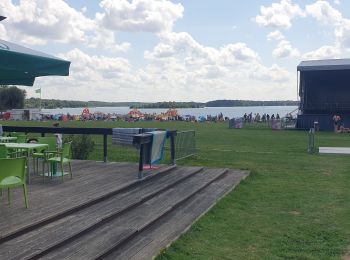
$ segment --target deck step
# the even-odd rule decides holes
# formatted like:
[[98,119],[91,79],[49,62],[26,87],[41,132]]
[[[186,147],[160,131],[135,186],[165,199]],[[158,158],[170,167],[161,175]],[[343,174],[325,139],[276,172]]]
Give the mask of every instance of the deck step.
[[[42,212],[38,206],[35,210],[27,210],[25,214],[31,214],[31,222],[15,225],[15,228],[11,227],[10,231],[3,229],[0,240],[0,259],[130,259],[149,259],[173,241],[207,210],[215,204],[216,200],[228,192],[243,179],[247,176],[248,172],[225,169],[209,169],[201,167],[174,167],[166,168],[142,181],[135,180],[123,174],[123,165],[118,163],[117,174],[114,183],[103,181],[100,175],[93,179],[98,181],[93,186],[90,182],[88,186],[98,188],[89,192],[75,181],[60,184],[61,195],[65,190],[71,194],[73,202],[66,203],[56,203],[59,207],[55,208],[40,197],[49,192],[53,194],[57,193],[57,189],[48,190],[46,185],[53,186],[57,184],[51,182],[43,184],[36,189],[36,205],[40,205],[41,200],[44,204]],[[113,163],[108,165],[91,164],[80,163],[82,167],[101,169],[113,167]],[[85,183],[89,182],[89,176],[81,175],[80,179]],[[11,210],[5,209],[6,216],[10,216]],[[22,220],[26,220],[28,216],[23,216]],[[61,205],[71,205],[65,208]],[[15,216],[21,212],[17,210]],[[126,164],[126,169],[131,167]]]
[[127,242],[145,229],[183,204],[197,193],[204,189],[213,182],[221,178],[226,174],[227,170],[223,169],[217,170],[206,170],[189,178],[175,186],[169,189],[125,213],[106,223],[97,229],[85,234],[68,244],[64,247],[58,248],[42,258],[46,259],[94,259],[103,258]]
[[[36,215],[36,221],[28,223],[17,223],[18,227],[10,229],[7,231],[0,233],[0,245],[5,242],[29,232],[36,229],[58,220],[68,215],[98,203],[106,199],[138,185],[141,182],[147,182],[153,179],[157,180],[156,179],[163,176],[167,174],[176,168],[176,166],[171,166],[160,170],[158,173],[151,175],[140,181],[136,179],[117,187],[102,194],[98,196],[93,196],[86,198],[81,198],[81,202],[69,208],[64,208],[62,209],[58,207],[52,209],[52,211],[48,215],[41,212],[31,212],[30,215]],[[79,192],[77,195],[79,196]]]
[[[159,178],[151,178],[147,181],[138,182],[138,185],[129,186],[129,188],[121,191],[112,196],[105,197],[105,199],[88,207],[84,207],[47,224],[30,231],[2,244],[0,252],[0,259],[17,259],[26,256],[26,258],[35,257],[45,254],[58,247],[62,246],[80,236],[97,228],[101,225],[137,206],[178,184],[195,174],[199,173],[204,168],[200,167],[189,167],[186,171],[177,169],[174,169],[167,174],[159,175]],[[23,248],[23,244],[29,245]]]
[[220,199],[235,188],[240,182],[248,176],[249,172],[236,171],[230,170],[226,176],[212,183],[206,188],[194,196],[185,203],[166,216],[162,218],[155,224],[150,226],[144,230],[137,236],[124,245],[114,251],[109,255],[105,257],[106,260],[123,259],[131,259],[138,260],[151,259],[159,253],[163,249],[167,247],[178,238],[181,234],[185,233],[194,222],[211,209],[219,199]]

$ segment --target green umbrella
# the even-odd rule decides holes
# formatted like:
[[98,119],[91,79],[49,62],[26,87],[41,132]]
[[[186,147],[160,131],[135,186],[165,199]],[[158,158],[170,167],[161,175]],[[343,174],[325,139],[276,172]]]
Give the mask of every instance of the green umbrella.
[[57,75],[62,76],[68,76],[69,72],[70,62],[53,56],[18,45],[0,39],[0,85],[20,85],[33,86],[35,78],[41,76]]

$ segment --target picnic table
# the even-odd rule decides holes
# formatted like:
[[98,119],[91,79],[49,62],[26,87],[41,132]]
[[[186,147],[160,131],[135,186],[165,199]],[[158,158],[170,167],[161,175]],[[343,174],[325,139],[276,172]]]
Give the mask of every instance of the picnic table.
[[14,141],[18,140],[17,139],[17,137],[4,137],[0,136],[0,143],[6,143]]
[[28,185],[30,182],[30,177],[28,165],[28,157],[32,154],[34,150],[43,150],[48,149],[48,144],[30,143],[4,143],[4,144],[8,150],[9,149],[24,150],[27,158],[27,171]]

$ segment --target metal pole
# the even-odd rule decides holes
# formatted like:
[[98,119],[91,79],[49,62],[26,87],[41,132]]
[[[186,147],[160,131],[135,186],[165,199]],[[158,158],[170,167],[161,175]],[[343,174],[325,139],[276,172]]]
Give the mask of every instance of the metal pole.
[[42,89],[40,87],[40,100],[39,105],[40,103],[39,107],[39,111],[41,114],[42,106],[42,91],[41,93]]
[[299,100],[299,73],[297,70],[297,100]]
[[105,133],[103,136],[103,144],[104,148],[103,146],[104,150],[103,148],[104,152],[104,162],[107,162],[107,136]]
[[175,146],[175,134],[173,134],[175,133],[171,134],[170,138],[171,146],[171,153],[172,165],[176,165],[176,161]]
[[310,128],[309,133],[309,140],[308,151],[309,153],[313,153],[314,151],[314,142],[315,130],[314,128]]
[[142,179],[143,177],[143,162],[144,150],[144,146],[146,145],[142,144],[140,146],[140,151],[139,164],[138,179]]

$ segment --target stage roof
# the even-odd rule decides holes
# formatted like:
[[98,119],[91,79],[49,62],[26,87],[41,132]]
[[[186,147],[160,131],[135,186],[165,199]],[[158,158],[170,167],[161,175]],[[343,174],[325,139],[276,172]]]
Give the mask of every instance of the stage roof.
[[349,69],[350,71],[350,59],[329,59],[327,60],[314,60],[302,61],[297,67],[297,71],[315,71],[334,70],[345,70]]

